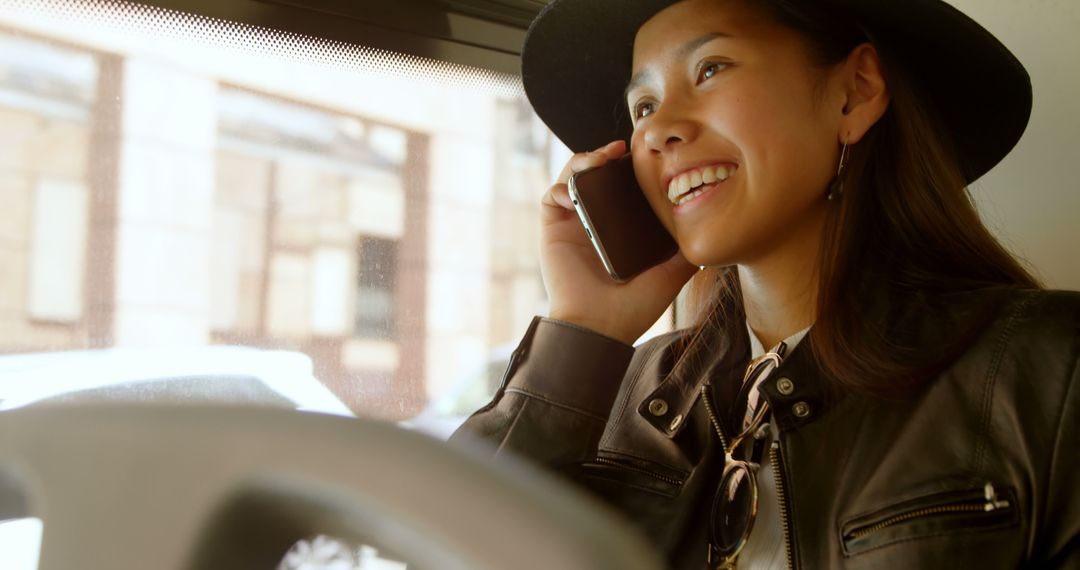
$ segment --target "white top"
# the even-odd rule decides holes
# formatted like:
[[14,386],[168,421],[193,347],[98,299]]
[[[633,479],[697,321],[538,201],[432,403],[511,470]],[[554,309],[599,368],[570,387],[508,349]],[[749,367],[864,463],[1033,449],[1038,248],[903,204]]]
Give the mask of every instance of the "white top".
[[[775,476],[769,453],[764,453],[761,466],[757,473],[758,491],[758,510],[753,527],[747,542],[738,558],[738,568],[756,570],[782,570],[787,568],[787,563]],[[759,357],[766,352],[762,344],[747,324],[751,347],[751,359]],[[794,334],[783,341],[787,346],[787,357],[809,331],[809,327]],[[765,378],[759,378],[750,391],[751,404],[758,396],[757,385]],[[770,434],[765,443],[767,449],[775,435],[775,426],[771,425]],[[751,405],[746,406],[749,414]]]

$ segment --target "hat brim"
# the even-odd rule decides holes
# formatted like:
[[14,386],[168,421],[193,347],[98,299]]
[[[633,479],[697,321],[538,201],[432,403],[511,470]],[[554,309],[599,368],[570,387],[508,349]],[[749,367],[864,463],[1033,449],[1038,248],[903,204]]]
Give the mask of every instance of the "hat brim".
[[[847,9],[878,43],[895,47],[917,89],[926,94],[955,147],[967,181],[971,183],[999,163],[1018,142],[1027,125],[1032,107],[1031,79],[1021,63],[1004,45],[975,21],[941,0],[906,0],[902,2],[874,0],[827,0],[829,4]],[[633,44],[638,29],[656,13],[681,0],[555,0],[537,17],[528,31],[522,53],[522,75],[526,93],[536,112],[562,142],[575,152],[589,151],[617,139],[629,140],[631,125],[623,94],[631,73]]]

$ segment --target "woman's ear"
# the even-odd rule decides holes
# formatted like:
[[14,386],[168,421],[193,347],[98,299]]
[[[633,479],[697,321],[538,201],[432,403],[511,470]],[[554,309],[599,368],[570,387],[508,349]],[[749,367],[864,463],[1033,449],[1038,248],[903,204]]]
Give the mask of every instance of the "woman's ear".
[[849,55],[842,67],[843,84],[846,97],[840,120],[840,144],[856,144],[874,124],[883,116],[889,105],[889,95],[881,62],[876,49],[868,42],[856,47]]

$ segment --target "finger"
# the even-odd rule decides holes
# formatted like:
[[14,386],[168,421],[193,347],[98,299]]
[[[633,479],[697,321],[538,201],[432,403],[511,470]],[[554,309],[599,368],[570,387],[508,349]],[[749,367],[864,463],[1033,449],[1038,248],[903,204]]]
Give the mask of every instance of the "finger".
[[611,142],[598,150],[604,153],[608,159],[613,159],[621,157],[627,153],[626,142],[620,139]]
[[601,165],[609,160],[617,158],[625,154],[625,142],[621,140],[617,140],[611,142],[606,145],[588,153],[580,153],[573,156],[569,162],[572,171],[576,173],[589,168],[593,168]]
[[574,216],[572,200],[569,196],[568,187],[564,184],[556,184],[549,188],[547,192],[543,195],[541,202],[541,223],[546,224],[564,221],[570,217]]
[[542,204],[546,206],[556,207],[568,210],[574,210],[573,202],[570,196],[567,185],[563,184],[555,184],[549,188],[547,192],[543,195]]
[[566,184],[572,175],[583,170],[600,166],[609,160],[617,158],[625,154],[626,143],[621,140],[616,140],[591,152],[579,153],[573,155],[561,171],[556,183],[559,184]]

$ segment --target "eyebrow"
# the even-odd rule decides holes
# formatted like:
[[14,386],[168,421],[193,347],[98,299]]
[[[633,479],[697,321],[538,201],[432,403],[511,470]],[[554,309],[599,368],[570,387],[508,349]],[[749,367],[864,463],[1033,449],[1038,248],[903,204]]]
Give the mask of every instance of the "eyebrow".
[[[718,38],[730,38],[731,35],[723,32],[715,31],[700,36],[685,43],[676,50],[675,55],[676,59],[683,59],[690,56],[691,54],[704,45]],[[627,99],[630,92],[642,84],[647,82],[655,74],[650,70],[646,69],[635,73],[629,81],[623,93],[623,100]]]

